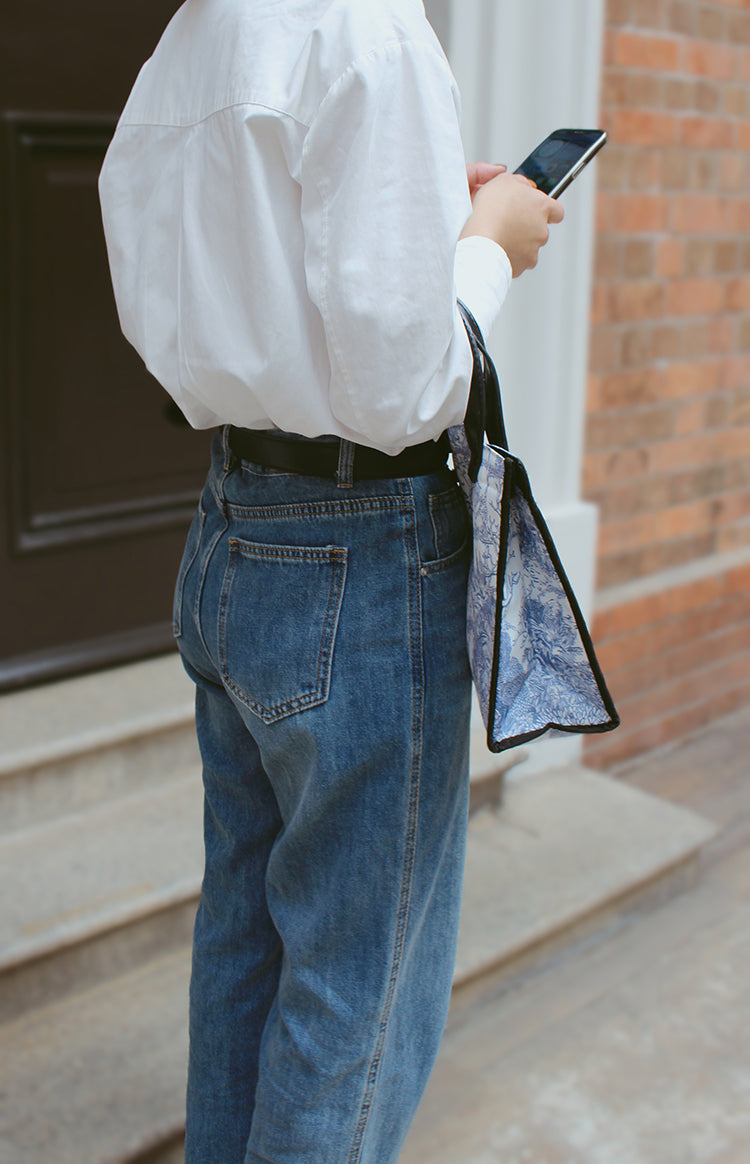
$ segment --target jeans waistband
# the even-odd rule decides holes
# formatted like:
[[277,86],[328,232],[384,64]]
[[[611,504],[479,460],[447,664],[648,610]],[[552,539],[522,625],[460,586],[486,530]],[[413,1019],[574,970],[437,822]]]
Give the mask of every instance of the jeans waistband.
[[348,444],[354,480],[421,476],[437,471],[445,466],[450,449],[447,435],[443,433],[437,441],[429,441],[407,448],[395,456],[390,456],[367,446],[332,438],[320,440],[305,440],[288,433],[246,429],[230,426],[228,434],[229,447],[237,458],[281,471],[308,476],[337,478],[339,469],[342,443]]

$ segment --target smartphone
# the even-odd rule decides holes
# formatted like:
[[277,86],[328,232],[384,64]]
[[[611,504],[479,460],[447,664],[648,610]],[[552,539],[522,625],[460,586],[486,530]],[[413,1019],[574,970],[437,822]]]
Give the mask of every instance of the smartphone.
[[550,134],[525,160],[515,172],[522,174],[535,182],[538,188],[551,197],[557,198],[603,146],[608,139],[604,130],[560,129]]

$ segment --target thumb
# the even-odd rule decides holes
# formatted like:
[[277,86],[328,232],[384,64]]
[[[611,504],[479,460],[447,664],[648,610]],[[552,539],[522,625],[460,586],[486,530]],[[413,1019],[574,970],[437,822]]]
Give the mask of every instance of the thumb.
[[558,200],[550,198],[549,201],[550,204],[548,210],[548,223],[553,224],[557,224],[563,221],[564,215],[564,208]]

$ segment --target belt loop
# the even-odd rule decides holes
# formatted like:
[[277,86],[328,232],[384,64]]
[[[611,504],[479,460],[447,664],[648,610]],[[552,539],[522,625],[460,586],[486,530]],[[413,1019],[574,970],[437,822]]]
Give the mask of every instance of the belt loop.
[[337,484],[337,488],[351,488],[354,480],[354,457],[356,445],[349,440],[341,439],[340,444],[338,466],[336,474]]
[[236,459],[229,442],[230,429],[231,425],[227,424],[222,427],[222,433],[221,431],[224,462],[224,469],[225,473],[229,472],[233,467]]

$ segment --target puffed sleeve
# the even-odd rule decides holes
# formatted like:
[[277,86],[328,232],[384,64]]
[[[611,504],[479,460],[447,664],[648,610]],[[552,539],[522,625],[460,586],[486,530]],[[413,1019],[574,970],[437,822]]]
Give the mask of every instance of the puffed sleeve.
[[[331,369],[330,406],[335,417],[361,441],[390,453],[437,436],[447,427],[463,420],[471,375],[471,353],[456,302],[456,254],[458,238],[471,210],[459,125],[455,84],[445,59],[429,44],[395,41],[355,62],[327,93],[306,135],[300,171],[307,289],[322,318]],[[483,268],[479,277],[486,303],[488,284],[496,289],[498,310],[509,281],[507,258],[492,242],[474,250],[473,266]]]

